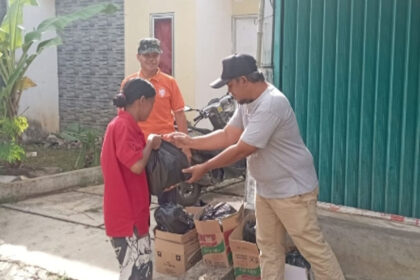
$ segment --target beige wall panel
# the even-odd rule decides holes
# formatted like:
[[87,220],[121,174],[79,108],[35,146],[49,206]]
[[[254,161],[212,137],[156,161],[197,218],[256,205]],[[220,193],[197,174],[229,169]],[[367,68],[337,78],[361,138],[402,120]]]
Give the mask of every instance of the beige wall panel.
[[186,103],[193,104],[195,100],[194,83],[195,61],[195,33],[196,26],[195,1],[187,0],[140,0],[142,1],[127,0],[125,3],[125,48],[126,55],[125,62],[125,74],[127,75],[138,70],[139,66],[136,56],[138,43],[141,38],[150,36],[150,15],[154,13],[173,13],[174,17],[174,52],[173,56],[174,60],[174,75],[178,83]]
[[232,2],[232,14],[233,16],[238,15],[257,14],[259,10],[259,6],[260,0],[231,0]]

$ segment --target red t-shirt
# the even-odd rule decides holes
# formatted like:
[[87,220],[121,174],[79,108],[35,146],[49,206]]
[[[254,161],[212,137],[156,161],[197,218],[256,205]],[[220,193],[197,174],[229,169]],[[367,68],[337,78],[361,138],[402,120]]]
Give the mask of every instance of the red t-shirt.
[[132,236],[134,225],[140,235],[149,233],[149,207],[150,201],[148,185],[145,170],[140,174],[131,173],[130,167],[143,157],[142,152],[146,144],[144,136],[141,130],[132,116],[128,113],[124,111],[119,111],[117,116],[109,123],[105,133],[101,155],[101,164],[105,186],[103,206],[106,234],[111,237],[123,237]]

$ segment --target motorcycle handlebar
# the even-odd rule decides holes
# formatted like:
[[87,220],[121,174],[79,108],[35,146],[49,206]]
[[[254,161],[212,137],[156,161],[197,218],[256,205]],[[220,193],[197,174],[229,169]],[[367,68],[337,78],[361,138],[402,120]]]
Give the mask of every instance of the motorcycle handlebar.
[[204,117],[203,118],[202,114],[199,115],[192,120],[195,122],[196,122],[203,119]]

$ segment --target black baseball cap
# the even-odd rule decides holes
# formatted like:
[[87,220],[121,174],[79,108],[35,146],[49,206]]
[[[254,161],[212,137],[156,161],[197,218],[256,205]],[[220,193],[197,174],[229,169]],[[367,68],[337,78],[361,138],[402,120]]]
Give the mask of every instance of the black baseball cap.
[[210,85],[213,88],[219,88],[227,84],[231,80],[238,77],[247,75],[252,73],[258,71],[255,58],[253,56],[246,54],[234,54],[223,59],[222,63],[223,67],[222,73],[221,77],[212,82]]

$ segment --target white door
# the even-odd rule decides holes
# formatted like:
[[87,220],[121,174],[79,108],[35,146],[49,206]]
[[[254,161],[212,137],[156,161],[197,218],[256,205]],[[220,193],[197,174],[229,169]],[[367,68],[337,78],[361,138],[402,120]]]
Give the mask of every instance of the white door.
[[249,15],[245,16],[241,16],[233,17],[233,53],[244,53],[249,54],[256,57],[257,45],[257,37],[258,15]]

